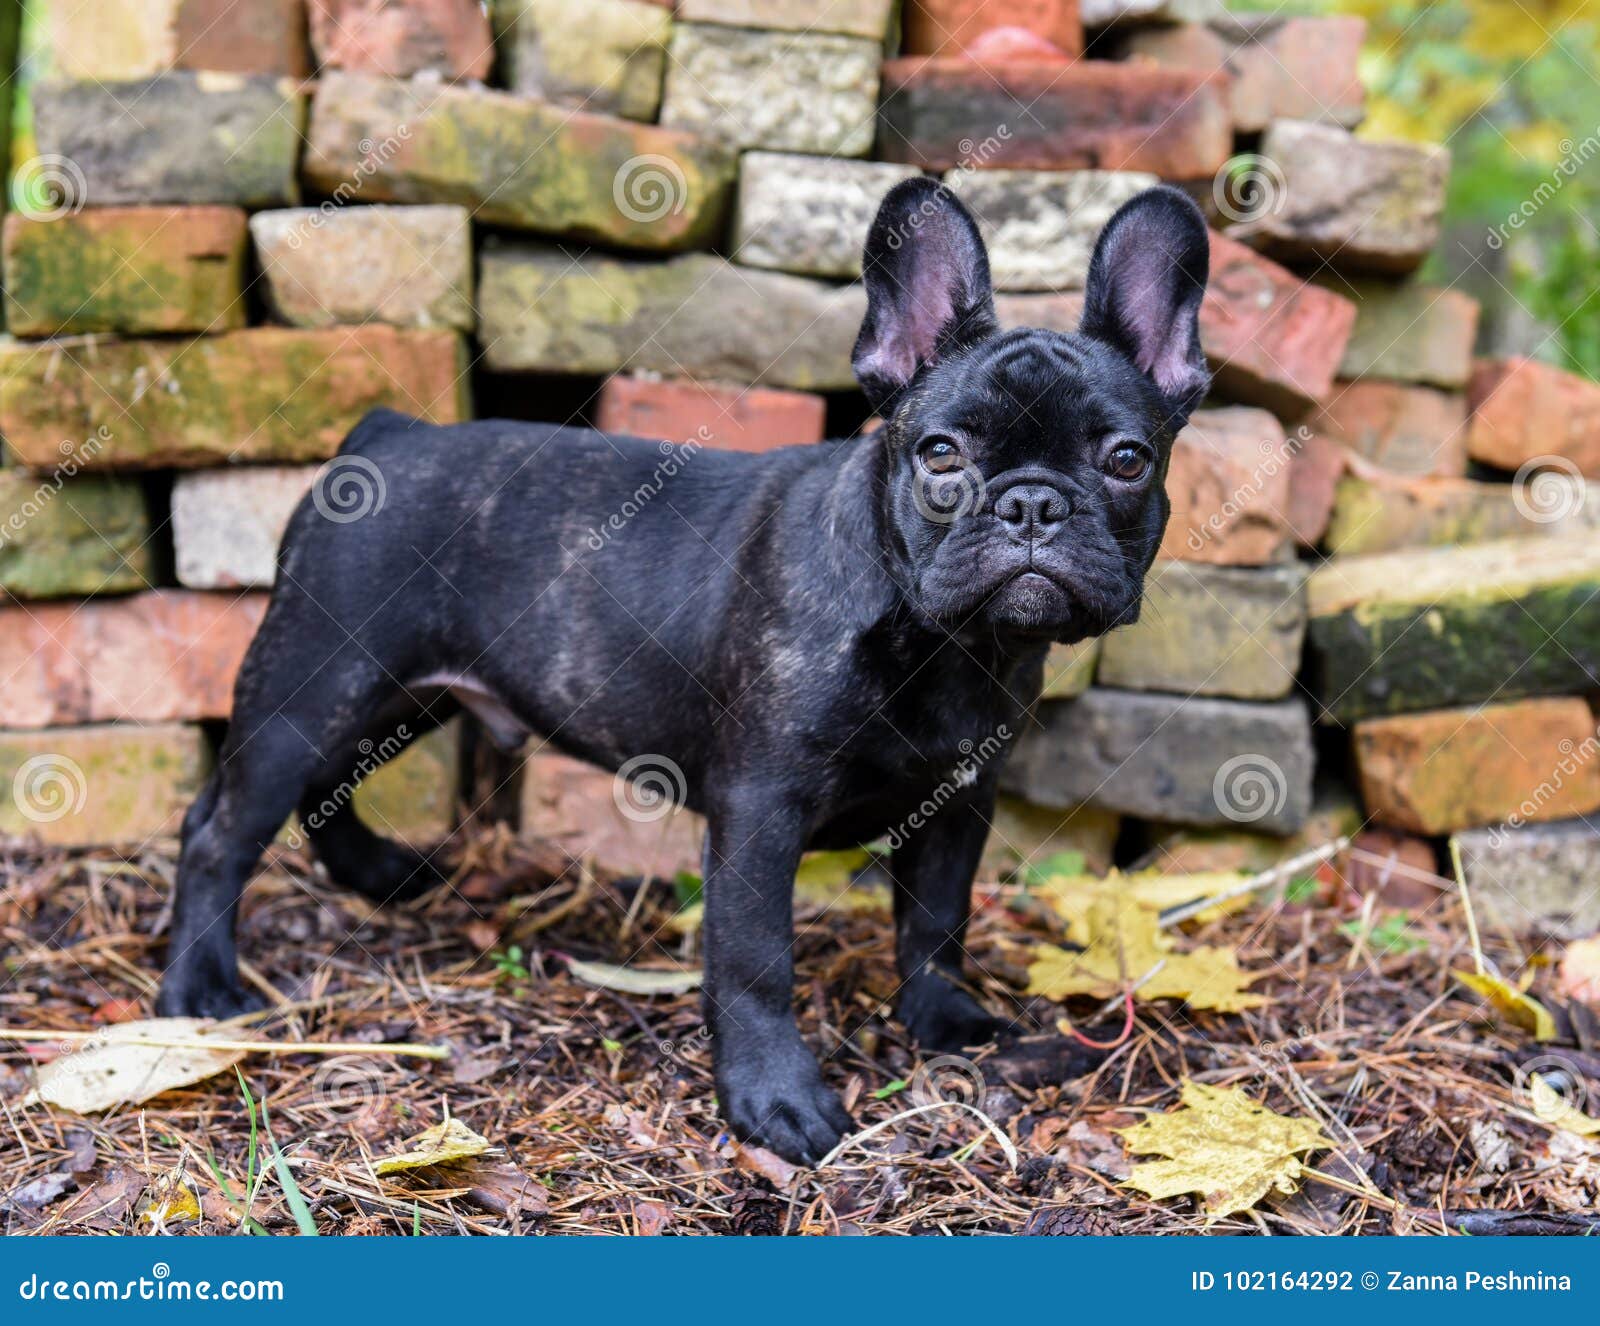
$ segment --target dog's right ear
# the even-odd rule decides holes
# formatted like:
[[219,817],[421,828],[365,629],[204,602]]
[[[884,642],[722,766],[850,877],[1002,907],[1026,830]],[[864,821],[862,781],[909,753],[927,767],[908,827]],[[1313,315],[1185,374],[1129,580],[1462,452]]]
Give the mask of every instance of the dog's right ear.
[[897,184],[884,198],[866,240],[862,268],[869,306],[851,357],[855,375],[875,412],[887,418],[901,393],[921,368],[997,330],[987,252],[974,219],[946,186],[927,176]]

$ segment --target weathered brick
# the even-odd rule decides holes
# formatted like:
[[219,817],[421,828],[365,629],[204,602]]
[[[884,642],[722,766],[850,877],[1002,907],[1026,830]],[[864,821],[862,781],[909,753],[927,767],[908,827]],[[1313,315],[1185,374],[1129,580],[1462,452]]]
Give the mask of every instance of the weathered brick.
[[715,23],[744,28],[842,34],[869,38],[881,43],[887,38],[894,7],[893,0],[678,0],[677,13],[682,21]]
[[1353,742],[1364,805],[1377,822],[1433,836],[1517,817],[1523,820],[1555,820],[1600,810],[1600,760],[1575,758],[1573,752],[1586,741],[1594,743],[1595,723],[1588,705],[1579,698],[1547,698],[1371,719],[1355,724]]
[[942,171],[962,165],[1067,170],[1089,168],[1148,172],[1176,181],[1211,177],[1226,161],[1232,150],[1231,118],[1225,103],[1225,83],[1186,71],[1085,60],[1063,67],[1057,60],[984,64],[957,58],[909,57],[884,63],[880,147],[886,158]]
[[1358,139],[1338,127],[1279,119],[1263,135],[1260,152],[1282,174],[1276,202],[1247,224],[1252,243],[1285,260],[1322,260],[1341,270],[1401,274],[1414,270],[1438,241],[1450,163],[1449,150],[1440,146]]
[[1212,233],[1210,278],[1201,313],[1202,343],[1215,374],[1214,390],[1230,399],[1260,405],[1291,421],[1328,395],[1357,314],[1354,304],[1338,295],[1310,284],[1231,238]]
[[[1548,935],[1567,940],[1585,939],[1600,929],[1600,826],[1584,818],[1569,821],[1468,830],[1452,836],[1460,851],[1464,875],[1475,904],[1483,910],[1487,924],[1518,934]],[[1594,758],[1593,746],[1586,746],[1588,760]]]
[[1113,213],[1134,195],[1160,182],[1155,175],[1133,172],[1078,171],[1062,172],[999,169],[979,171],[956,171],[946,176],[946,183],[976,217],[986,242],[992,278],[997,291],[1045,291],[1083,288],[1096,240]]
[[1077,700],[1040,705],[1041,729],[1031,729],[1019,740],[1003,777],[1006,789],[1040,805],[1074,806],[1080,803],[1161,820],[1195,824],[1246,824],[1260,832],[1287,833],[1297,829],[1310,813],[1313,760],[1310,725],[1304,706],[1296,701],[1252,703],[1094,688]]
[[1592,495],[1582,481],[1553,472],[1523,486],[1455,478],[1404,479],[1387,476],[1347,476],[1340,484],[1325,543],[1328,553],[1346,555],[1386,552],[1408,547],[1465,545],[1509,538],[1564,537],[1579,531],[1600,529],[1600,496]]
[[578,260],[556,249],[527,245],[488,247],[481,256],[479,310],[485,364],[495,370],[608,373],[629,369],[820,391],[853,389],[850,352],[866,310],[860,285],[839,287],[786,274],[737,267],[716,256],[691,254],[657,263],[590,255]]
[[718,233],[737,165],[732,154],[681,131],[559,108],[528,98],[474,87],[439,85],[337,73],[323,76],[314,96],[304,170],[309,181],[337,199],[352,191],[364,201],[459,204],[471,208],[478,221],[633,247],[666,250],[708,244]]
[[1085,26],[1100,27],[1114,24],[1144,22],[1165,23],[1205,22],[1222,16],[1225,12],[1224,0],[1081,0],[1081,15]]
[[860,276],[863,244],[881,200],[896,183],[919,174],[915,167],[802,154],[750,151],[741,158],[732,252],[738,263],[807,275],[852,279]]
[[1116,48],[1120,56],[1208,74],[1223,70],[1229,78],[1229,101],[1236,131],[1258,134],[1276,119],[1324,121],[1352,128],[1364,117],[1364,90],[1357,65],[1367,26],[1362,18],[1344,16],[1316,17],[1248,13],[1220,17],[1208,23],[1144,29],[1129,34]]
[[1146,837],[1133,839],[1141,858],[1165,874],[1232,872],[1255,874],[1269,869],[1288,859],[1322,846],[1339,837],[1355,833],[1366,819],[1352,795],[1346,797],[1341,788],[1330,795],[1318,793],[1308,816],[1299,829],[1287,836],[1253,831],[1246,827],[1199,827],[1152,823],[1142,826]]
[[1102,640],[1094,638],[1070,645],[1052,643],[1046,659],[1041,699],[1074,699],[1087,689],[1093,680],[1100,656]]
[[979,867],[978,878],[987,880],[1041,865],[1067,852],[1081,855],[1085,872],[1103,875],[1110,870],[1121,820],[1116,813],[1085,805],[1067,810],[1034,805],[1003,793],[997,800],[989,835]]
[[1069,334],[1076,331],[1081,320],[1084,298],[1082,292],[1063,292],[1020,294],[1002,293],[995,295],[995,307],[997,318],[1003,328],[1032,327]]
[[382,0],[309,0],[310,39],[319,64],[325,69],[340,69],[400,78],[430,72],[446,79],[486,79],[494,56],[489,20],[478,0],[408,0],[402,5]]
[[265,595],[209,595],[177,590],[156,590],[124,598],[0,607],[0,675],[8,679],[0,694],[0,726],[23,729],[118,720],[157,722],[222,718],[230,711],[234,674],[267,606]]
[[1064,65],[1077,58],[1059,46],[1026,29],[1012,25],[987,29],[976,36],[961,53],[965,58],[986,64],[1000,64],[1027,61],[1051,61]]
[[531,755],[524,763],[521,796],[521,829],[524,835],[554,842],[576,860],[588,859],[601,873],[626,877],[671,878],[684,871],[700,874],[704,823],[700,816],[685,810],[669,811],[653,818],[655,807],[646,805],[610,772],[551,751]]
[[1410,549],[1393,553],[1332,559],[1313,572],[1308,582],[1310,653],[1322,703],[1337,721],[1548,693],[1578,693],[1600,685],[1600,617],[1592,608],[1600,589],[1600,542],[1587,533],[1563,538],[1505,541],[1462,548]]
[[297,83],[289,79],[210,72],[175,72],[136,82],[40,82],[30,91],[38,153],[68,158],[84,176],[84,200],[96,207],[125,204],[215,204],[255,207],[281,206],[295,202],[304,100]]
[[222,331],[244,326],[243,274],[246,245],[245,212],[228,207],[107,207],[36,220],[14,212],[5,218],[3,237],[6,328],[15,336],[48,336],[92,332],[152,333]]
[[876,40],[826,34],[771,32],[680,22],[674,26],[661,108],[661,122],[734,146],[855,157],[868,156],[873,144],[881,49]]
[[1355,300],[1359,312],[1338,373],[1343,378],[1373,378],[1459,390],[1469,381],[1480,310],[1478,301],[1458,290],[1413,282],[1399,283],[1364,279],[1354,283],[1339,282],[1334,288]]
[[1161,557],[1229,565],[1264,565],[1285,556],[1293,535],[1288,522],[1290,473],[1294,450],[1277,420],[1265,411],[1241,407],[1197,411],[1174,444],[1166,484],[1172,511],[1161,545]]
[[1291,693],[1298,670],[1306,623],[1303,569],[1297,565],[1260,569],[1207,566],[1177,561],[1157,562],[1146,580],[1143,612],[1137,624],[1113,631],[1104,640],[1096,680],[1107,687],[1272,701]]
[[374,321],[400,326],[474,328],[470,218],[465,208],[450,206],[375,206],[336,209],[289,209],[256,213],[249,222],[270,310],[280,320],[296,326],[317,327]]
[[276,74],[302,77],[312,72],[304,0],[251,0],[247,5],[235,0],[178,0],[176,20],[177,66],[184,69]]
[[607,379],[598,399],[595,422],[601,430],[678,442],[696,441],[703,445],[742,451],[763,451],[786,445],[821,442],[825,434],[826,399],[814,394],[787,390],[730,385],[683,379],[671,380],[618,375]]
[[1297,542],[1304,548],[1315,548],[1321,541],[1328,527],[1336,498],[1337,486],[1346,469],[1346,452],[1339,444],[1321,434],[1302,429],[1295,435],[1297,444],[1290,464],[1288,522]]
[[1067,56],[1080,56],[1084,47],[1078,0],[961,0],[908,0],[903,12],[901,49],[906,55],[970,56],[973,45],[998,30],[1021,29]]
[[460,722],[454,721],[420,738],[399,755],[361,780],[352,801],[359,818],[382,836],[421,848],[431,847],[448,838],[455,826],[460,788]]
[[1471,412],[1466,448],[1473,460],[1513,471],[1532,461],[1555,457],[1569,461],[1587,476],[1600,476],[1600,384],[1525,357],[1481,361],[1473,372],[1468,392]]
[[276,574],[276,552],[291,514],[320,473],[317,466],[251,466],[217,470],[203,470],[176,476],[171,493],[171,525],[178,582],[192,589],[218,589],[271,586]]
[[80,0],[76,3],[47,6],[42,41],[53,74],[63,79],[111,82],[141,78],[179,69],[303,76],[310,72],[303,0],[176,0]]
[[322,459],[333,454],[342,438],[367,410],[382,404],[442,423],[466,417],[464,348],[457,333],[369,326],[320,330],[253,328],[192,340],[122,340],[92,336],[47,342],[0,341],[0,431],[19,463],[44,469],[61,463],[63,439],[80,442],[73,457],[85,468],[192,466],[234,461]]
[[1415,476],[1461,476],[1466,472],[1467,406],[1463,396],[1425,387],[1378,381],[1340,381],[1318,411],[1307,420],[1307,426],[1393,474]]
[[13,469],[0,469],[0,591],[21,599],[43,599],[79,594],[114,593],[144,588],[154,575],[151,523],[141,487],[136,480],[107,477],[38,477]]
[[655,119],[660,103],[667,46],[673,21],[671,7],[645,0],[494,0],[491,9],[506,79],[512,90],[557,104],[649,122]]
[[0,798],[0,836],[32,837],[53,845],[78,847],[139,845],[152,838],[176,836],[182,817],[210,769],[211,754],[203,732],[197,725],[163,723],[149,726],[114,724],[59,728],[38,732],[0,731],[0,783],[10,794]]

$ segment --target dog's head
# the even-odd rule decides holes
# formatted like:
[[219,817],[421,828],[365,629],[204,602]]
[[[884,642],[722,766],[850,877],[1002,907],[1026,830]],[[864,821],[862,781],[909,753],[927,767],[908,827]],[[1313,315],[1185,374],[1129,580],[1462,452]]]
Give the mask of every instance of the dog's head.
[[974,220],[947,188],[926,177],[900,183],[884,198],[866,243],[863,268],[869,308],[853,353],[855,374],[884,423],[879,438],[885,536],[916,611],[939,626],[1075,642],[1137,619],[1144,577],[1157,551],[1169,513],[1164,483],[1172,442],[1210,383],[1197,326],[1210,261],[1207,229],[1195,204],[1173,188],[1151,188],[1122,207],[1104,228],[1092,259],[1080,329],[1070,336],[1042,330],[998,330],[986,252]]

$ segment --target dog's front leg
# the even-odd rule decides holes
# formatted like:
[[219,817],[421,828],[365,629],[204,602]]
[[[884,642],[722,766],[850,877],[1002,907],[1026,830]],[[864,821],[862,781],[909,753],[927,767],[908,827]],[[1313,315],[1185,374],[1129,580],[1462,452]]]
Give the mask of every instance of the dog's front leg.
[[895,846],[890,863],[893,877],[897,964],[903,982],[896,1008],[901,1021],[924,1051],[950,1052],[990,1041],[998,1024],[961,985],[972,883],[993,816],[995,792],[991,781],[974,790],[970,796],[946,805],[923,822],[908,829]]
[[853,1124],[836,1094],[824,1084],[817,1062],[801,1038],[793,1012],[793,884],[808,829],[803,809],[786,789],[749,783],[725,790],[710,809],[705,864],[706,1017],[712,1033],[715,1079],[721,1111],[739,1137],[766,1147],[793,1163],[816,1164]]

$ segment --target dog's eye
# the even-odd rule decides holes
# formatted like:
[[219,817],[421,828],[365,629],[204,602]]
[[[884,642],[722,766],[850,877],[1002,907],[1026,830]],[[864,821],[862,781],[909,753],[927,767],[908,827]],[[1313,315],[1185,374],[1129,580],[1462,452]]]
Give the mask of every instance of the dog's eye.
[[925,468],[934,473],[946,472],[959,467],[961,460],[961,450],[954,441],[945,436],[934,436],[923,440],[918,447],[917,456]]
[[1106,474],[1125,482],[1136,482],[1142,479],[1148,474],[1151,467],[1150,459],[1143,449],[1132,445],[1122,445],[1114,449],[1107,458],[1104,467]]

